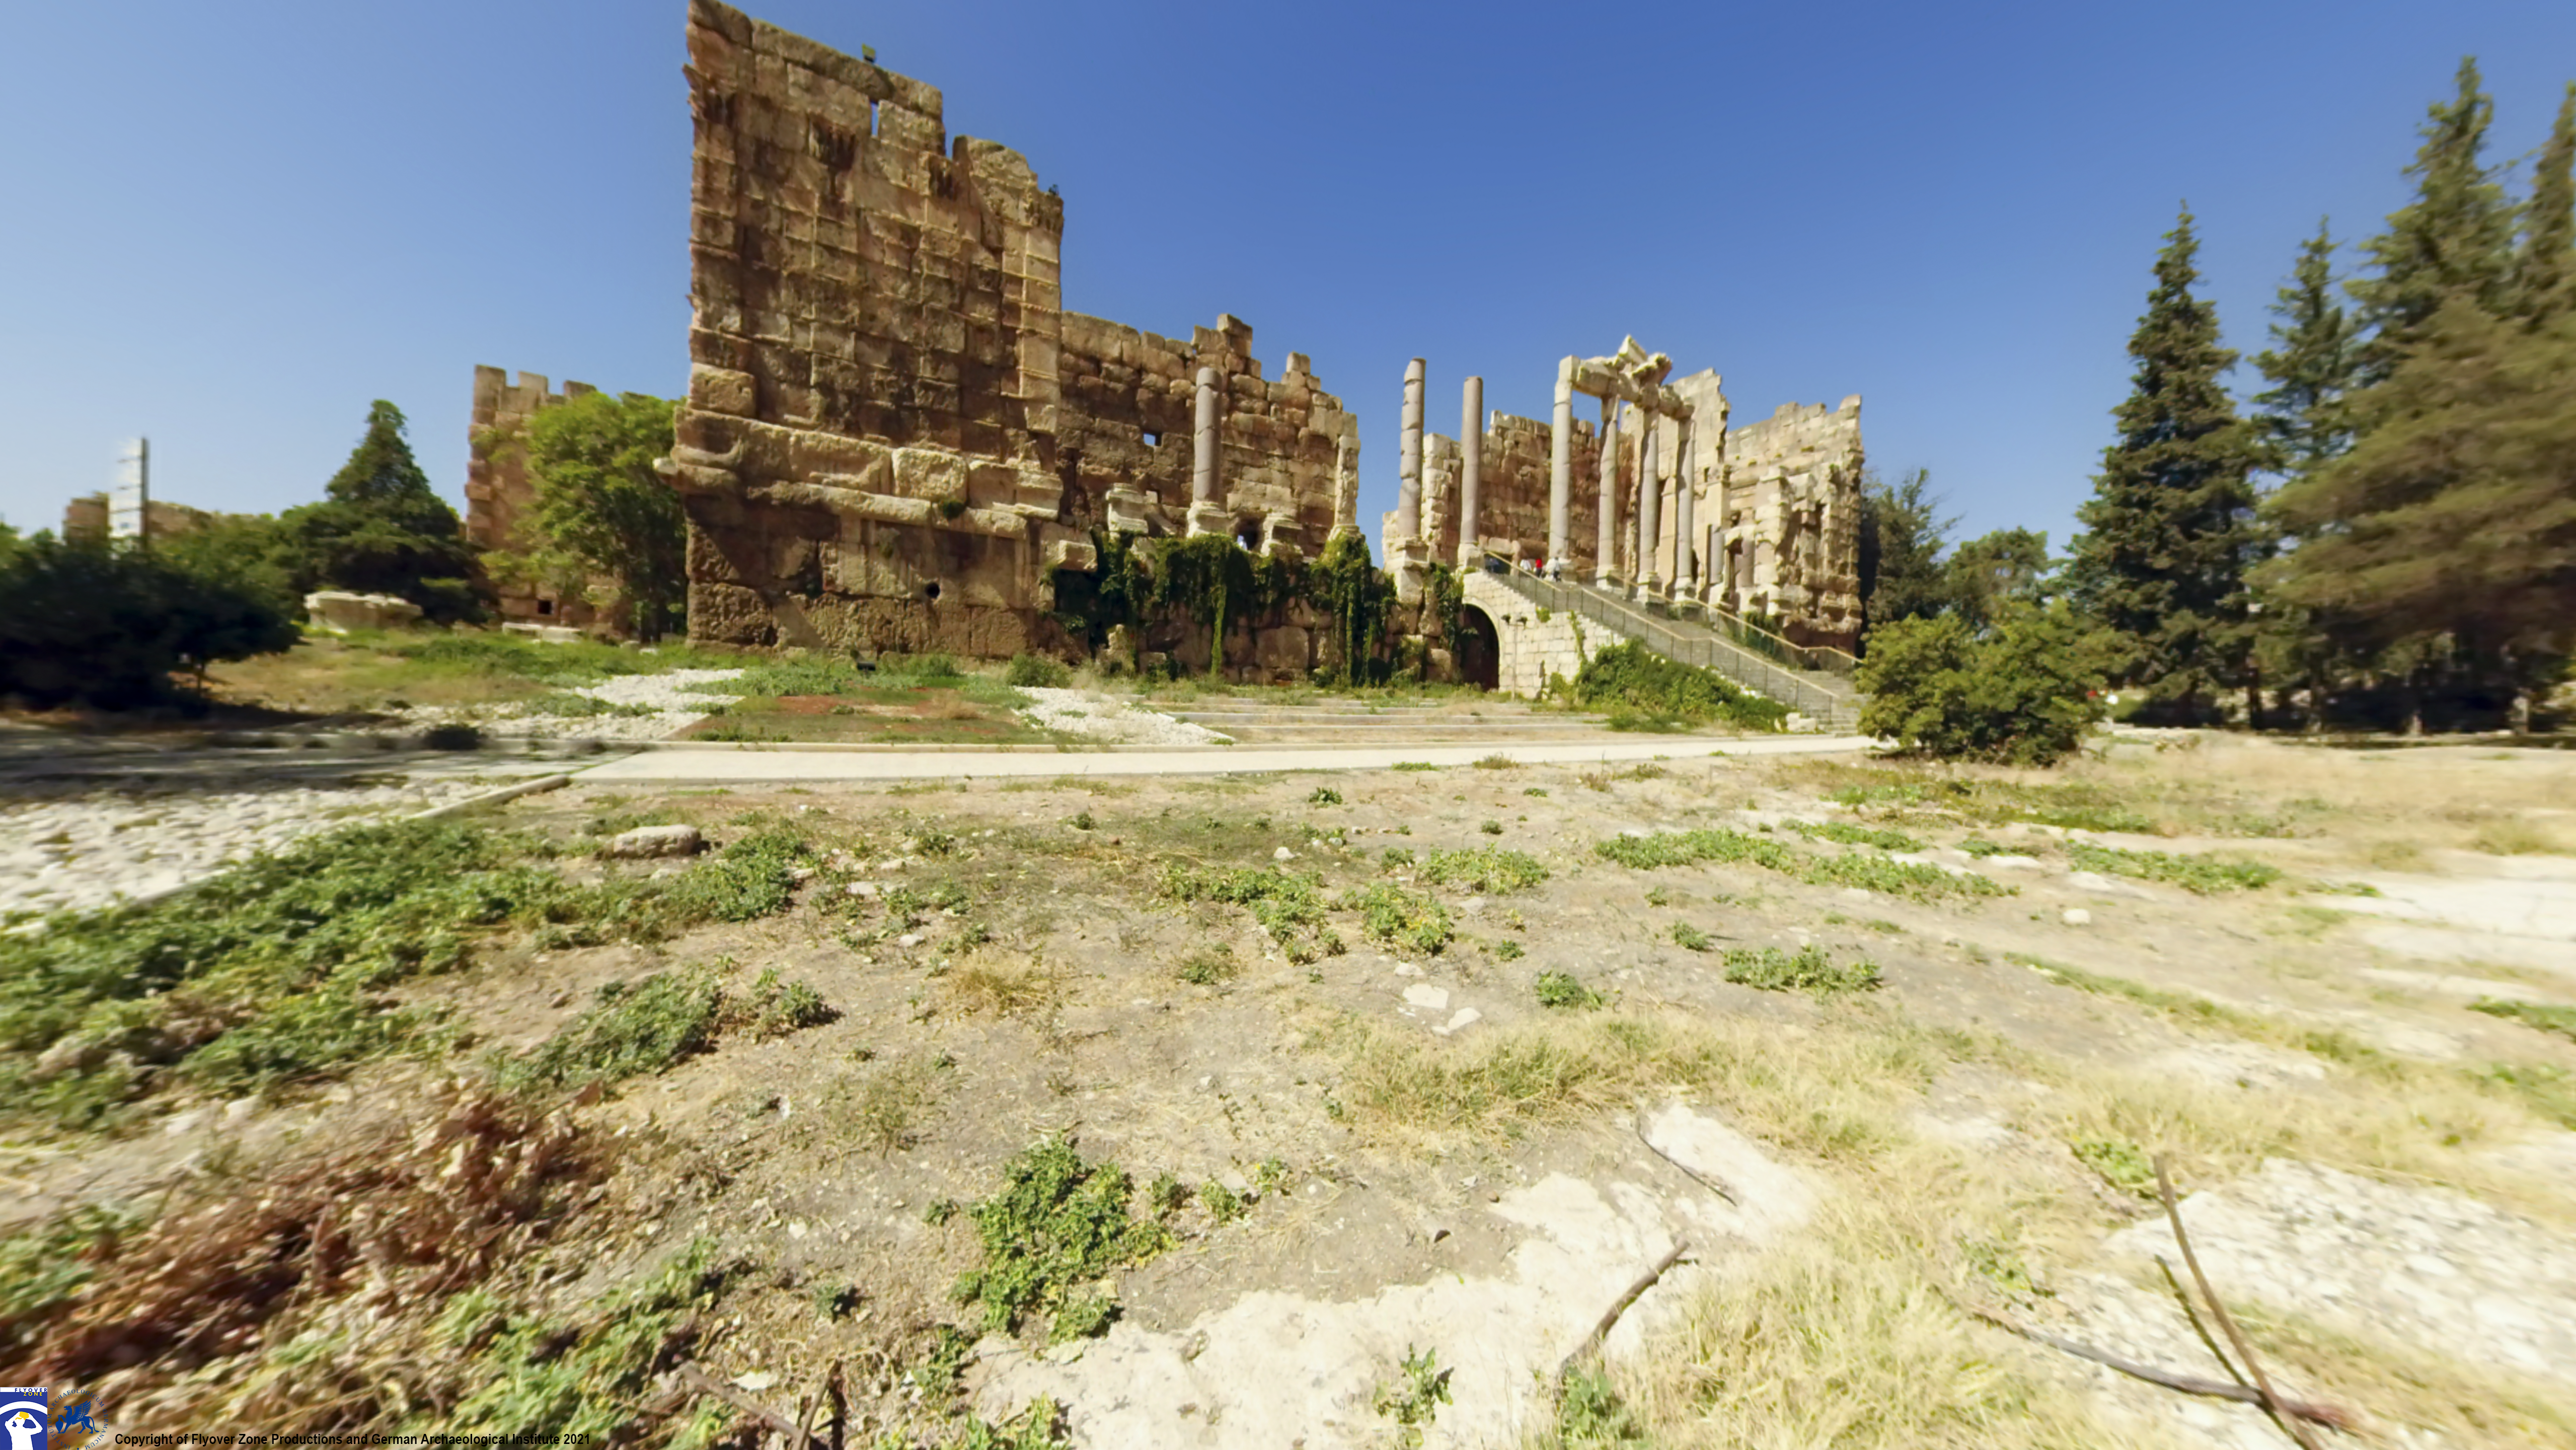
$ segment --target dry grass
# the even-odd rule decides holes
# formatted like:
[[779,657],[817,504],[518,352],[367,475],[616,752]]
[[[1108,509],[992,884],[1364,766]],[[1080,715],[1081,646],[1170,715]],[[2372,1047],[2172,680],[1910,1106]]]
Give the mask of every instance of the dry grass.
[[2458,1075],[2426,1067],[2389,1083],[2358,1073],[2339,1074],[2319,1089],[2258,1092],[2148,1072],[2051,1072],[2053,1091],[2022,1108],[2014,1125],[2046,1141],[2124,1141],[2170,1155],[2179,1188],[2219,1182],[2253,1171],[2265,1157],[2288,1158],[2382,1179],[2450,1185],[2514,1211],[2564,1224],[2576,1224],[2576,1208],[2552,1187],[2488,1163],[2477,1150],[2524,1140],[2545,1126],[2511,1102],[2482,1091]]
[[78,1297],[34,1323],[11,1326],[25,1372],[57,1382],[82,1382],[131,1394],[197,1361],[236,1355],[291,1338],[305,1321],[346,1322],[349,1314],[331,1307],[344,1296],[369,1315],[400,1316],[494,1277],[544,1237],[570,1207],[566,1185],[594,1168],[580,1131],[565,1118],[483,1090],[448,1095],[417,1124],[383,1120],[171,1208],[145,1230],[101,1244]]
[[1060,970],[1035,957],[1012,961],[982,954],[953,967],[943,978],[950,1001],[963,1011],[1012,1018],[1039,1017],[1062,1000],[1067,985]]
[[2576,1447],[2576,1415],[2561,1390],[2540,1385],[2493,1366],[2469,1364],[2427,1349],[2333,1330],[2294,1316],[2273,1314],[2256,1305],[2230,1305],[2233,1313],[2275,1372],[2298,1383],[2331,1386],[2333,1402],[2356,1410],[2377,1429],[2400,1425],[2439,1436],[2446,1445],[2512,1450],[2538,1446]]
[[[1600,1445],[1814,1447],[1895,1450],[1899,1447],[2123,1447],[2138,1443],[2100,1422],[2080,1394],[2040,1374],[2037,1355],[1969,1319],[1956,1302],[1997,1298],[1998,1287],[1979,1275],[2024,1276],[2023,1256],[2044,1238],[2033,1223],[2064,1229],[2075,1219],[2048,1195],[2019,1192],[1985,1164],[1938,1145],[1893,1141],[1871,1163],[1839,1171],[1814,1220],[1747,1259],[1721,1264],[1631,1363],[1613,1367],[1614,1413],[1571,1401],[1559,1411],[1559,1432],[1537,1439],[1550,1450],[1585,1450]],[[1625,1419],[1626,1442],[1598,1434],[1602,1418]],[[2080,1234],[2069,1231],[2046,1245],[2057,1253],[2074,1251]]]
[[1744,1018],[1707,1019],[1680,1015],[1598,1014],[1513,1027],[1450,1044],[1353,1018],[1335,1036],[1346,1066],[1337,1094],[1352,1122],[1367,1133],[1404,1142],[1496,1141],[1536,1128],[1581,1122],[1655,1093],[1687,1092],[1713,1102],[1743,1129],[1787,1149],[1829,1160],[1855,1160],[1888,1149],[1905,1135],[1892,1110],[1918,1097],[1945,1063],[1944,1042],[1885,1013],[1857,1008],[1828,1014],[1824,1024],[1808,1030]]
[[2476,827],[2468,842],[2472,849],[2490,855],[2507,856],[2562,853],[2568,848],[2556,833],[2535,822],[2521,816],[2505,816],[2487,820]]

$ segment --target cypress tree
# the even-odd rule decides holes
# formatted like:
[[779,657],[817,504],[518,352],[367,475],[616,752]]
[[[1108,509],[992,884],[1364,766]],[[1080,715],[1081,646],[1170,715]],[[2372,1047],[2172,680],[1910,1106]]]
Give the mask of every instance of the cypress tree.
[[2205,715],[2221,688],[2251,682],[2244,571],[2256,539],[2250,471],[2254,442],[2220,379],[2238,355],[2221,345],[2215,306],[2194,296],[2197,243],[2187,205],[2155,265],[2156,284],[2127,350],[2136,361],[2131,394],[2114,409],[2120,440],[2106,450],[2093,497],[2078,510],[2082,531],[2074,542],[2069,592],[2113,639],[2122,683],[2144,687],[2157,710],[2183,719]]
[[2538,326],[2576,306],[2576,83],[2570,83],[2548,140],[2540,154],[2523,216],[2522,240],[2515,267],[2514,304],[2516,314]]
[[2482,88],[2475,57],[2464,57],[2457,71],[2455,96],[2431,107],[2419,134],[2423,141],[2407,174],[2418,179],[2416,199],[2389,216],[2387,231],[2360,244],[2378,274],[2349,282],[2371,336],[2361,351],[2362,381],[2382,381],[2447,298],[2457,295],[2493,312],[2507,305],[2513,267],[2513,213],[2495,173],[2481,159],[2494,105]]
[[2301,476],[2346,451],[2352,432],[2342,401],[2354,382],[2356,339],[2352,321],[2336,299],[2330,278],[2334,243],[2323,219],[2316,235],[2303,244],[2291,280],[2277,291],[2269,333],[2273,346],[2255,357],[2255,367],[2274,386],[2254,397],[2257,425],[2265,445],[2263,464],[2268,471]]

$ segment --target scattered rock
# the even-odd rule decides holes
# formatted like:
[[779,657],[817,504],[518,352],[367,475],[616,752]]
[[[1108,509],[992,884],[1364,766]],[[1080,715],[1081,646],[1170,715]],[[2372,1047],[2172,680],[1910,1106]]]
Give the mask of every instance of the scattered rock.
[[1482,1020],[1481,1013],[1474,1008],[1461,1008],[1449,1018],[1447,1022],[1434,1030],[1440,1035],[1447,1036],[1455,1033]]
[[1283,845],[1274,849],[1274,860],[1283,862],[1295,859],[1295,853],[1289,848]]
[[2088,909],[2079,908],[2068,908],[2062,912],[2061,920],[2069,926],[2086,926],[2091,924],[2092,916]]
[[619,834],[603,847],[600,854],[610,859],[646,859],[693,855],[705,849],[706,843],[700,829],[690,825],[661,825],[640,827]]
[[1417,984],[1406,987],[1403,995],[1404,1001],[1410,1006],[1430,1011],[1447,1011],[1449,1002],[1449,994],[1446,989],[1426,984]]

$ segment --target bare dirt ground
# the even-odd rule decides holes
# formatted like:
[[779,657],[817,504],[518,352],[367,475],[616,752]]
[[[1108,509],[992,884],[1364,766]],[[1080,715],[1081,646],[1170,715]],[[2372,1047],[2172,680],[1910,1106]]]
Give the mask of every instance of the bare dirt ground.
[[[2576,1444],[2576,1048],[2564,1009],[2576,990],[2576,757],[2482,746],[2370,752],[2179,736],[2130,742],[2056,776],[1852,762],[1695,759],[1608,769],[1532,765],[1194,780],[988,782],[662,792],[581,787],[496,808],[484,820],[581,844],[560,869],[597,881],[710,870],[703,862],[588,860],[608,830],[693,823],[718,844],[782,830],[810,843],[786,909],[640,946],[500,933],[467,969],[395,989],[465,1029],[446,1049],[235,1102],[173,1098],[123,1135],[28,1137],[0,1161],[0,1211],[25,1233],[78,1205],[225,1202],[316,1145],[411,1131],[443,1087],[539,1050],[654,973],[696,972],[739,992],[765,974],[811,986],[830,1019],[773,1034],[739,1033],[559,1107],[590,1160],[584,1197],[476,1280],[370,1319],[307,1303],[226,1344],[144,1345],[98,1383],[102,1423],[122,1432],[204,1428],[332,1366],[352,1424],[467,1424],[508,1337],[431,1336],[469,1292],[563,1324],[632,1298],[686,1252],[722,1266],[618,1394],[563,1390],[567,1433],[649,1443],[763,1437],[748,1405],[839,1426],[834,1444],[945,1444],[1048,1400],[1013,1445],[2289,1445],[2258,1405],[2153,1386],[2002,1326],[2230,1385],[2252,1379],[2187,1287],[2151,1172],[2165,1157],[2195,1249],[2282,1394],[2333,1407],[2380,1444]],[[1102,1250],[1002,1311],[1001,1270],[1073,1251],[1024,1215],[1051,1143]],[[452,1364],[396,1397],[344,1388],[403,1347]],[[1682,1255],[1613,1321],[1597,1371],[1585,1336],[1676,1247]],[[686,1358],[739,1405],[680,1383]]]

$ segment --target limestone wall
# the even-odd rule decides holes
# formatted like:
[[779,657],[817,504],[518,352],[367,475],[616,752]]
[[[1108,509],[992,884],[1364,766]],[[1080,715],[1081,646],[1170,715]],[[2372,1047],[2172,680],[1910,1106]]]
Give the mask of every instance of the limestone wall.
[[1275,383],[1250,356],[1250,329],[1228,317],[1184,344],[1061,310],[1062,203],[1016,151],[947,132],[938,90],[747,17],[717,0],[690,0],[687,69],[693,117],[691,376],[669,469],[690,518],[690,634],[704,640],[1003,655],[1066,644],[1051,618],[1057,570],[1094,568],[1089,530],[1100,525],[1175,532],[1188,505],[1194,373],[1211,365],[1226,379],[1222,504],[1256,543],[1319,549],[1334,520],[1335,458],[1356,469],[1357,428],[1296,355]]
[[1831,410],[1822,405],[1783,405],[1769,419],[1728,433],[1722,503],[1727,587],[1723,602],[1740,612],[1782,617],[1794,642],[1850,649],[1859,631],[1857,528],[1859,480],[1864,461],[1860,430],[1860,399],[1854,395]]
[[[546,376],[520,371],[514,385],[505,369],[479,365],[475,368],[469,427],[466,535],[478,550],[511,550],[519,545],[515,532],[520,516],[533,502],[534,492],[517,435],[540,410],[597,390],[588,384],[567,380],[559,392],[553,391]],[[506,621],[534,621],[574,627],[590,626],[594,619],[593,607],[579,595],[568,597],[550,587],[495,580],[498,610]]]
[[[1549,422],[1491,411],[1480,463],[1478,535],[1482,544],[1523,562],[1541,560],[1547,553],[1551,475],[1551,434]],[[1445,564],[1457,558],[1461,453],[1457,440],[1426,431],[1424,449],[1423,532],[1431,544],[1430,557]],[[1599,442],[1595,425],[1577,417],[1572,426],[1573,486],[1570,497],[1568,557],[1589,576],[1596,535]],[[1381,517],[1381,539],[1394,527],[1392,513]]]
[[1251,354],[1252,327],[1228,315],[1195,330],[1187,343],[1080,314],[1066,313],[1060,358],[1063,398],[1058,437],[1066,521],[1086,529],[1100,523],[1134,532],[1185,532],[1191,485],[1196,373],[1213,367],[1224,381],[1219,454],[1220,503],[1235,536],[1253,547],[1319,554],[1336,521],[1336,475],[1356,475],[1360,440],[1356,417],[1320,385],[1305,354],[1289,353],[1282,377],[1265,381],[1262,363]]
[[1480,570],[1464,577],[1463,602],[1484,612],[1497,628],[1497,691],[1535,699],[1556,675],[1571,681],[1578,675],[1593,650],[1618,641],[1620,637],[1564,611],[1552,612],[1547,620],[1539,619],[1537,606]]
[[[61,535],[65,541],[94,542],[107,540],[109,532],[110,501],[107,493],[102,492],[73,498],[66,503]],[[173,537],[203,526],[222,515],[157,499],[146,499],[145,531],[147,539]]]

